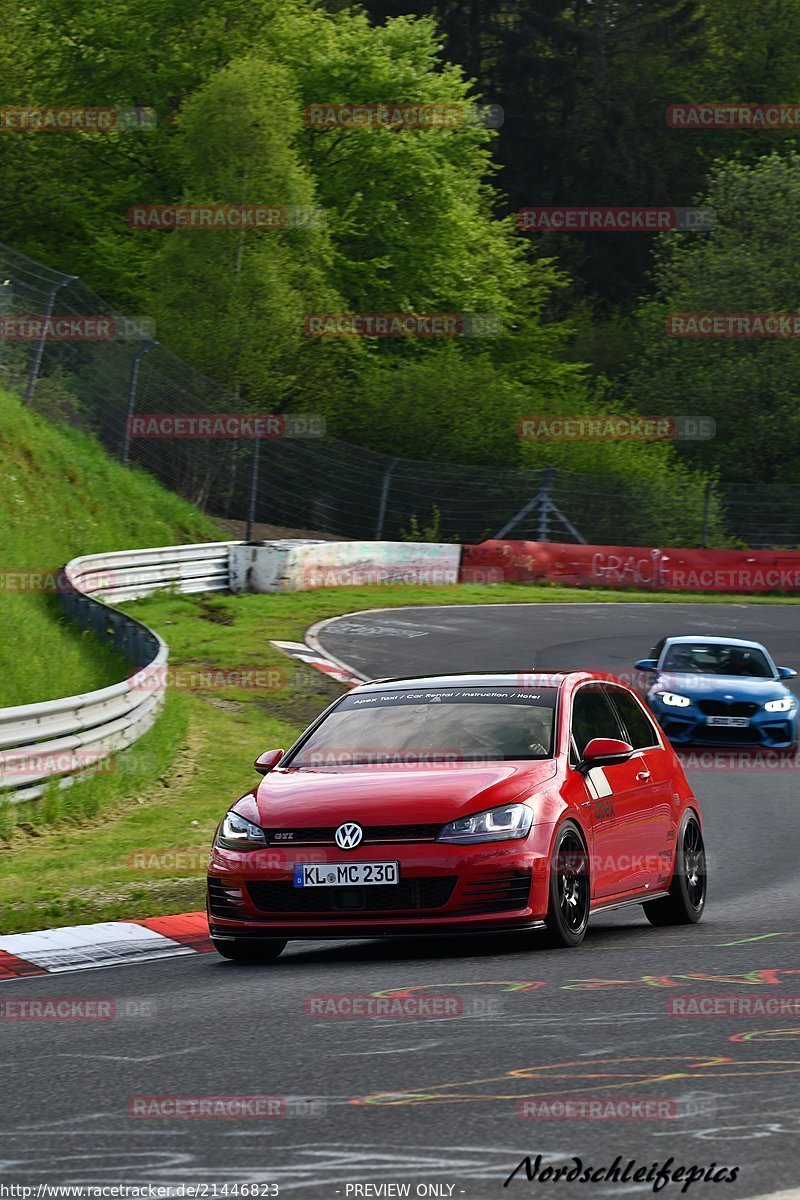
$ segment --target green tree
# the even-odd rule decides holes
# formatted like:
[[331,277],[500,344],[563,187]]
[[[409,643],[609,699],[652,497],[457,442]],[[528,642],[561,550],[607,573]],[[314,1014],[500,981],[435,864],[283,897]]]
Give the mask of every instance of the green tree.
[[[332,250],[326,229],[315,224],[316,192],[314,181],[296,149],[303,124],[291,71],[263,54],[238,60],[219,70],[183,106],[173,147],[181,162],[183,204],[255,205],[286,210],[286,227],[242,230],[182,228],[167,233],[142,230],[137,236],[159,242],[151,265],[151,310],[172,348],[255,407],[282,409],[323,380],[317,372],[330,355],[313,348],[304,334],[303,315],[314,308],[336,309],[341,303],[328,278]],[[306,217],[313,223],[292,227],[295,216]]]
[[628,395],[639,411],[712,416],[718,426],[714,441],[679,444],[686,461],[716,469],[723,479],[768,483],[795,474],[800,466],[800,344],[796,337],[715,339],[667,337],[664,324],[670,315],[689,313],[800,313],[800,278],[795,267],[800,251],[800,155],[773,153],[753,164],[734,161],[716,166],[705,201],[717,211],[716,229],[702,238],[685,235],[664,237],[655,277],[656,294],[643,304],[639,317],[636,362],[628,377]]

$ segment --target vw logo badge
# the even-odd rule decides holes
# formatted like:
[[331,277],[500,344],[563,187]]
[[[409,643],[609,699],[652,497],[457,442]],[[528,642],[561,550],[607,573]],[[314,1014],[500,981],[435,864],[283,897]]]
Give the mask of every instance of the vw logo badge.
[[356,848],[361,843],[363,836],[363,830],[358,824],[352,823],[344,823],[337,828],[335,832],[335,842],[341,849],[348,850]]

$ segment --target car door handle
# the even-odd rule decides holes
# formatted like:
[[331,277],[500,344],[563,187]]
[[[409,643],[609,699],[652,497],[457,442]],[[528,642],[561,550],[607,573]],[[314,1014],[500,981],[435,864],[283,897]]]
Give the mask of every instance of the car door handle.
[[591,803],[591,801],[586,801],[581,803],[581,807],[590,807]]
[[636,776],[637,781],[642,782],[648,782],[651,777],[651,772],[645,769],[645,770],[639,772]]

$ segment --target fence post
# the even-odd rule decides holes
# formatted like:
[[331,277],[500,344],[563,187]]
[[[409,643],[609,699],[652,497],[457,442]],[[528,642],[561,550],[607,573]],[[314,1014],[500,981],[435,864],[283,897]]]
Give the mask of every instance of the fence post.
[[44,326],[36,348],[31,366],[25,398],[25,405],[30,407],[35,389],[43,355],[46,338],[46,323],[52,315],[56,294],[62,288],[75,281],[79,277],[72,275],[65,275],[53,285],[49,292],[43,316]]
[[158,341],[150,340],[135,352],[132,358],[129,376],[127,412],[125,430],[121,460],[123,465],[128,465],[129,459],[131,421],[134,413],[139,370],[139,360],[152,349],[159,345]]
[[[13,281],[9,278],[3,280],[0,286],[0,318],[5,317],[10,311],[13,301]],[[0,338],[0,362],[2,359],[5,342],[5,338]]]
[[553,472],[553,467],[546,467],[542,487],[540,491],[540,517],[538,534],[537,539],[540,542],[549,542],[549,519],[551,503],[550,498],[550,490],[552,482]]
[[712,483],[708,482],[705,489],[703,518],[702,539],[702,548],[706,549],[708,546],[708,539],[712,493]]
[[383,531],[391,477],[399,459],[395,457],[391,459],[383,478],[375,536],[376,541],[382,540]]
[[252,459],[250,494],[246,529],[245,534],[245,542],[252,541],[255,515],[259,473],[260,453],[260,437],[257,433],[254,437],[254,447]]

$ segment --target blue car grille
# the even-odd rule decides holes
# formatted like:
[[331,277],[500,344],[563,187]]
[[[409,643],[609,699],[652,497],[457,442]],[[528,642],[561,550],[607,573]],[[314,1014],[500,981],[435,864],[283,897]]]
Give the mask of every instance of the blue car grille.
[[751,702],[729,702],[713,700],[702,700],[697,703],[698,709],[706,716],[752,717],[758,712],[759,704]]

